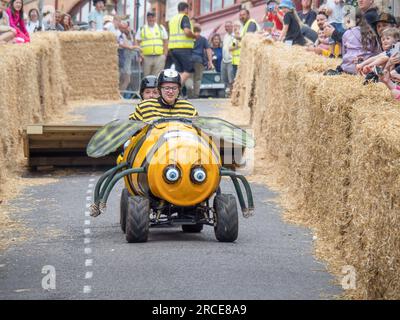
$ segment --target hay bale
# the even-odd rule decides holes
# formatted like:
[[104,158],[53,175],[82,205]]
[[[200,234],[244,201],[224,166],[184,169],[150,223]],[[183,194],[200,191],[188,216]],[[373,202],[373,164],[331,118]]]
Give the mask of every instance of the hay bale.
[[49,119],[55,119],[66,110],[68,101],[72,100],[103,99],[119,99],[118,86],[118,78],[117,53],[115,39],[112,34],[106,33],[75,32],[67,33],[48,32],[35,34],[30,44],[22,45],[0,45],[0,111],[0,169],[0,195],[4,194],[7,186],[7,181],[24,162],[22,142],[23,131],[28,124],[45,122]]
[[70,97],[71,100],[91,99],[102,100],[115,100],[119,99],[118,84],[119,76],[117,48],[118,46],[115,40],[115,36],[109,32],[69,32],[65,33],[60,33],[59,37],[61,46],[61,55],[68,81],[71,88]]
[[[287,216],[292,220],[303,223],[314,228],[318,235],[317,254],[329,262],[330,270],[341,276],[341,266],[353,265],[357,272],[357,288],[350,296],[357,298],[400,298],[400,282],[397,273],[400,261],[398,228],[400,215],[398,190],[400,164],[398,160],[399,156],[400,111],[388,92],[380,85],[363,86],[361,77],[348,76],[332,77],[322,76],[322,71],[336,66],[341,61],[323,58],[307,52],[303,48],[287,47],[281,44],[269,45],[256,36],[246,36],[243,42],[242,58],[233,100],[244,107],[250,100],[251,118],[257,140],[265,149],[264,157],[272,168],[268,175],[277,175],[287,198],[296,205]],[[250,82],[253,88],[245,87]]]

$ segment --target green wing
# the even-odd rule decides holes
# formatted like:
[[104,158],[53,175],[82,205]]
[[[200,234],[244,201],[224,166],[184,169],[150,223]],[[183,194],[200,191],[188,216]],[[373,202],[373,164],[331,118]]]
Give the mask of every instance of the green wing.
[[214,137],[218,139],[222,139],[233,144],[238,145],[245,147],[254,148],[255,144],[253,137],[244,130],[224,120],[218,118],[212,117],[197,117],[193,119],[193,125],[200,129],[209,135]]
[[89,157],[98,158],[107,155],[115,151],[136,133],[148,124],[140,121],[124,120],[115,120],[105,125],[99,129],[91,139],[87,146],[87,153]]

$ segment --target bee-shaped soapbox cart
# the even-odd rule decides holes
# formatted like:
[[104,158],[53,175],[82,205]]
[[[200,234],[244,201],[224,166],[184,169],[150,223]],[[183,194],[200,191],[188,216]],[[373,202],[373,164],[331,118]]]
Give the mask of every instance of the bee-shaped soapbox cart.
[[[170,225],[181,225],[184,232],[201,232],[203,225],[213,226],[216,238],[223,242],[234,242],[238,236],[238,213],[235,195],[222,193],[220,185],[221,177],[228,176],[233,183],[244,218],[252,215],[254,210],[252,191],[246,178],[232,169],[227,169],[223,161],[228,149],[225,145],[230,145],[229,150],[242,150],[254,147],[254,140],[246,131],[226,121],[213,117],[171,118],[158,119],[150,123],[127,120],[115,120],[98,130],[87,146],[88,155],[96,158],[105,156],[115,151],[123,145],[124,149],[118,158],[116,166],[103,174],[97,182],[94,193],[94,202],[91,208],[91,215],[96,216],[105,211],[107,200],[113,188],[120,179],[124,179],[125,187],[122,191],[120,209],[120,224],[128,242],[146,242],[148,238],[149,228]],[[229,155],[229,159],[234,160],[236,155]],[[243,186],[246,196],[242,191]],[[213,205],[209,206],[212,199]]]

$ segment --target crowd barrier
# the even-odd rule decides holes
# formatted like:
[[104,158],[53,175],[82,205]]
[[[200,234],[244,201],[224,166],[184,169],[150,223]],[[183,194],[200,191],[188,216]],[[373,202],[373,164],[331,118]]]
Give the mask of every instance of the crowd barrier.
[[114,36],[110,33],[72,32],[65,33],[48,32],[35,34],[30,44],[18,45],[0,45],[0,183],[0,194],[7,188],[7,180],[23,160],[22,138],[23,132],[27,125],[35,123],[42,123],[49,119],[56,122],[57,116],[65,112],[68,102],[74,100],[112,100],[119,99],[118,84],[118,68],[117,45]]
[[321,57],[307,52],[302,48],[270,43],[257,35],[247,35],[243,42],[241,63],[232,98],[233,103],[241,108],[250,108],[251,118],[258,144],[263,150],[264,162],[269,162],[271,171],[258,173],[275,174],[286,197],[293,204],[287,217],[313,228],[317,237],[316,253],[327,262],[330,270],[343,280],[343,272],[354,271],[354,282],[348,287],[347,296],[358,299],[400,299],[400,176],[400,105],[392,99],[389,92],[383,84],[372,84],[364,86],[362,77],[346,75],[329,77],[322,74],[326,69],[335,68],[340,61]]

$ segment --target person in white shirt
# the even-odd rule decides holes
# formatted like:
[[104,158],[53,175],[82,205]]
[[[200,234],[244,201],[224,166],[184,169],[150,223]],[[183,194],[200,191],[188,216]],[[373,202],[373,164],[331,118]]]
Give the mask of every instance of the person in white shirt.
[[167,32],[163,26],[156,23],[156,18],[154,12],[147,12],[147,24],[143,26],[139,30],[136,35],[136,39],[141,48],[141,52],[143,57],[143,67],[144,77],[151,75],[157,75],[163,70],[165,66],[166,58],[168,51],[168,36]]
[[328,23],[334,27],[338,32],[344,32],[343,22],[344,14],[344,1],[342,0],[328,0],[326,2],[326,6],[327,10],[326,12],[328,15]]
[[221,68],[221,76],[226,88],[226,93],[228,97],[231,91],[234,79],[233,74],[232,57],[232,53],[230,49],[232,46],[234,38],[233,29],[233,25],[232,21],[227,21],[225,24],[225,28],[226,34],[223,40],[223,48]]
[[39,11],[35,8],[33,8],[29,11],[28,16],[29,18],[26,28],[29,34],[31,35],[35,32],[40,31],[39,15]]
[[93,31],[103,31],[103,20],[105,15],[104,11],[105,9],[104,0],[93,0],[93,5],[95,6],[95,10],[94,11],[90,12],[88,20],[89,20],[90,30]]

